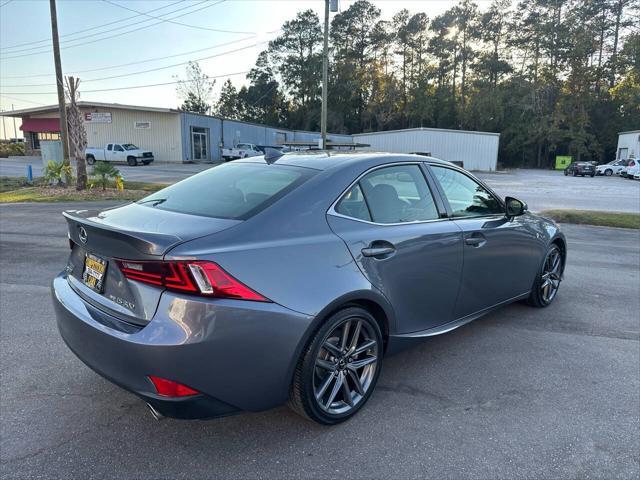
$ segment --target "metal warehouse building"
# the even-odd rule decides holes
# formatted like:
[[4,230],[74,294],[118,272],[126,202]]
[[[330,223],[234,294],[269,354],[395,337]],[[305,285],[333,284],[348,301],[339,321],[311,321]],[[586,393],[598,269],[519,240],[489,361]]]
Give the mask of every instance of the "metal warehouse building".
[[618,138],[617,150],[616,155],[616,159],[640,158],[640,130],[636,130],[632,131],[620,132]]
[[435,157],[451,161],[463,162],[467,170],[496,171],[500,133],[495,133],[427,128],[413,128],[411,129],[366,133],[352,135],[356,142],[370,144],[369,150],[404,153],[427,153]]
[[[99,147],[112,142],[133,143],[141,148],[153,151],[156,162],[216,162],[221,160],[221,149],[233,147],[241,142],[259,145],[280,145],[292,142],[315,144],[321,135],[316,132],[297,131],[185,112],[174,109],[79,101],[78,105],[84,115],[89,147]],[[328,134],[328,140],[338,143],[361,143],[370,145],[369,150],[401,153],[420,152],[451,161],[463,161],[466,169],[492,171],[496,169],[499,139],[499,134],[492,133],[422,128],[350,135]],[[59,121],[57,105],[4,112],[0,115],[21,118],[28,154],[39,154],[41,147],[40,141],[59,140]]]

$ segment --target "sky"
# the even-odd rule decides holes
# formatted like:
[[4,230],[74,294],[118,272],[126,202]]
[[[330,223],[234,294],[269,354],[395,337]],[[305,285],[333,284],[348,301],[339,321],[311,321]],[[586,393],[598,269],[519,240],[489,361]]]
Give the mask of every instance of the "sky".
[[[297,12],[311,8],[322,18],[324,10],[324,0],[57,0],[57,12],[63,74],[81,78],[81,100],[174,108],[180,104],[175,84],[166,84],[184,77],[186,61],[197,60],[205,73],[216,78],[215,97],[224,81],[229,77],[238,86],[246,83],[245,74],[254,64],[257,56],[286,20],[294,18]],[[49,4],[49,0],[0,0],[0,111],[56,104]],[[423,11],[433,18],[458,2],[443,0],[372,0],[381,10],[383,19],[389,19],[403,7],[413,13]],[[340,0],[340,11],[348,8],[354,0]],[[482,10],[490,4],[489,0],[476,1]],[[155,84],[142,89],[130,87]],[[5,135],[0,129],[0,139]]]

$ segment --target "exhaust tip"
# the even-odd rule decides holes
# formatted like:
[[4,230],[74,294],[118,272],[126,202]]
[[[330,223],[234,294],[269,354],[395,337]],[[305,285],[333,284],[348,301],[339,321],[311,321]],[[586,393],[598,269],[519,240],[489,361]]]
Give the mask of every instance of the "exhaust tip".
[[153,417],[156,421],[159,421],[165,418],[161,413],[154,408],[151,404],[147,402],[146,404],[151,413]]

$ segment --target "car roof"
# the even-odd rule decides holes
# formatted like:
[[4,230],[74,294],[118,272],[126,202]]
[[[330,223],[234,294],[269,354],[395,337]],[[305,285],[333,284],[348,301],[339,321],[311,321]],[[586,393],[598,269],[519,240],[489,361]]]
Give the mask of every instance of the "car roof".
[[430,162],[451,165],[451,162],[427,156],[411,154],[362,151],[328,151],[319,150],[315,151],[293,152],[283,154],[282,156],[270,161],[266,161],[262,156],[251,157],[235,160],[235,162],[250,163],[274,163],[282,165],[294,166],[314,169],[319,170],[326,170],[342,166],[350,166],[357,163],[379,164],[401,162],[429,161]]

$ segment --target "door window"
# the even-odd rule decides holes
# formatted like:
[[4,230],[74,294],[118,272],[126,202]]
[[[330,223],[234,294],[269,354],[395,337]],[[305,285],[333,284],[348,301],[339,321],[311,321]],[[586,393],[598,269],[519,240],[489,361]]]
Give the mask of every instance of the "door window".
[[442,188],[452,210],[453,217],[470,217],[503,214],[504,210],[500,202],[488,191],[473,179],[463,173],[449,168],[436,166],[430,166]]
[[114,151],[118,152],[122,152],[125,150],[119,145],[115,145],[114,147]]
[[434,220],[439,217],[435,203],[420,167],[416,165],[399,165],[377,169],[366,175],[353,187],[345,194],[336,207],[336,212],[354,218],[385,224],[403,223]]

